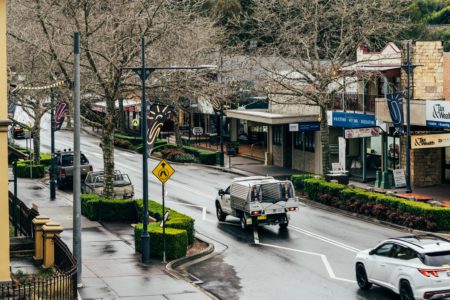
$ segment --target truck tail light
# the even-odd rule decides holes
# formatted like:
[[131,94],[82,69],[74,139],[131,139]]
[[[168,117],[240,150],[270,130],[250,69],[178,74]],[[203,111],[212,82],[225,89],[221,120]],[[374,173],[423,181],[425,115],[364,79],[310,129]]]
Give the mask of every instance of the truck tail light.
[[291,207],[287,210],[291,211],[295,211],[298,209],[295,207]]
[[260,211],[252,211],[251,214],[252,216],[256,216],[260,215]]
[[431,277],[431,276],[435,277],[439,277],[439,273],[438,275],[439,270],[427,269],[418,269],[419,272],[426,277]]
[[60,172],[61,177],[65,177],[66,175],[65,169],[61,169],[61,174]]

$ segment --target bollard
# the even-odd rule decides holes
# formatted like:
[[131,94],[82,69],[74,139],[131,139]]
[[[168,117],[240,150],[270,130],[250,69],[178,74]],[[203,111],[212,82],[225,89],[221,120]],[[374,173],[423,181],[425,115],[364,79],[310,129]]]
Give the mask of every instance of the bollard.
[[43,232],[44,244],[43,268],[51,268],[53,267],[55,262],[54,239],[57,235],[58,237],[63,230],[63,229],[58,223],[54,222],[50,222],[48,223],[42,227]]
[[42,228],[46,223],[51,222],[49,218],[45,216],[36,216],[32,221],[34,229],[35,254],[35,256],[33,256],[33,259],[38,262],[41,263],[43,259],[43,232]]

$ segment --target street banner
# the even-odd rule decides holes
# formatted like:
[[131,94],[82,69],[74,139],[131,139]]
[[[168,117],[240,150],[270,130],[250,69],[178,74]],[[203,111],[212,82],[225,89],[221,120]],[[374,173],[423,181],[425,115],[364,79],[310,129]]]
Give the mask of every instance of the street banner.
[[377,127],[372,127],[368,128],[348,129],[345,130],[345,138],[347,139],[356,138],[375,137],[379,136],[379,128]]
[[450,147],[450,133],[446,133],[444,134],[440,134],[418,135],[412,135],[411,138],[411,148],[414,149],[433,148],[446,147]]
[[55,125],[55,131],[60,130],[64,121],[66,114],[68,111],[68,103],[64,100],[61,98],[59,98],[56,105],[55,113],[54,117]]
[[161,129],[164,123],[168,118],[172,111],[170,107],[166,105],[157,104],[153,104],[150,109],[150,113],[147,117],[147,135],[148,153],[152,153],[151,152],[154,146],[155,142],[159,135]]
[[426,100],[426,125],[429,127],[441,128],[450,129],[450,101]]
[[403,114],[403,93],[401,92],[395,92],[397,93],[387,94],[386,97],[390,115],[395,128],[396,128],[396,132],[400,135],[404,135],[403,124],[404,117]]

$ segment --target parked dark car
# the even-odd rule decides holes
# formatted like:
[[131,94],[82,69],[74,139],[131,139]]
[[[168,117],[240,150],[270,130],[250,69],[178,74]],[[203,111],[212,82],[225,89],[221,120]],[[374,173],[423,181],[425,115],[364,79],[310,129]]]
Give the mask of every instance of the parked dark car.
[[[72,150],[67,151],[65,150],[57,152],[56,157],[56,170],[57,184],[58,188],[62,189],[70,186],[73,182],[73,164],[74,154]],[[85,155],[82,152],[80,156],[81,170],[81,181],[83,182],[89,172],[94,170],[93,169]]]
[[30,131],[27,129],[26,129],[20,125],[16,124],[18,125],[14,125],[11,129],[11,132],[14,139],[24,139],[26,137],[25,134],[26,131]]

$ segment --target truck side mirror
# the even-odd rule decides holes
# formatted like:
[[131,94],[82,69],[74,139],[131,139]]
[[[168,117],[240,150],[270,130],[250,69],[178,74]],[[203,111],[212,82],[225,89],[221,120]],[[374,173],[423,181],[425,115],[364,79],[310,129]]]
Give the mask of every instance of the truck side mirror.
[[225,193],[223,189],[219,189],[218,194],[219,196],[223,196]]

